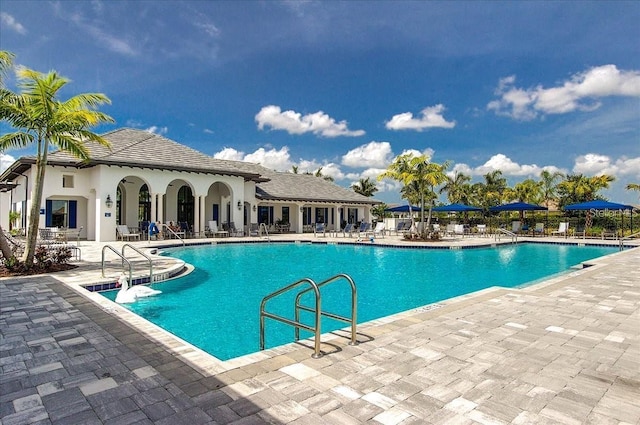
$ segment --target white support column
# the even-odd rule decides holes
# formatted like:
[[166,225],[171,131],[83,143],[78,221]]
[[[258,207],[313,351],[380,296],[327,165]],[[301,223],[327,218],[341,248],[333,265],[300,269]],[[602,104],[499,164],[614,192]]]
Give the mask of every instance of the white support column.
[[198,234],[200,230],[200,195],[196,195],[193,202],[194,204],[194,217],[193,230],[194,234]]
[[204,236],[204,232],[206,223],[206,215],[205,211],[206,205],[206,195],[201,195],[200,198],[200,211],[199,226],[199,230]]
[[157,222],[164,223],[164,216],[163,212],[164,210],[163,206],[164,200],[164,194],[158,194]]
[[153,222],[157,221],[157,202],[158,194],[156,193],[152,193],[151,196],[151,206],[150,221],[154,221]]

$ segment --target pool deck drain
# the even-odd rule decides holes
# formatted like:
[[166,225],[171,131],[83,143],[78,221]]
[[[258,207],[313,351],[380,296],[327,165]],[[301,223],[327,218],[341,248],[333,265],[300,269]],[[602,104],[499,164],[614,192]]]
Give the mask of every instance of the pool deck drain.
[[220,362],[175,339],[139,330],[110,306],[98,306],[76,287],[98,279],[100,244],[81,241],[84,262],[76,271],[47,276],[0,279],[0,424],[75,424],[79,423],[148,424],[289,424],[535,423],[640,423],[640,248],[614,254],[592,262],[594,266],[521,289],[492,288],[439,303],[437,308],[420,308],[358,326],[360,345],[350,346],[340,337],[325,338],[322,349],[330,354],[314,361],[310,349],[293,344],[240,360]]

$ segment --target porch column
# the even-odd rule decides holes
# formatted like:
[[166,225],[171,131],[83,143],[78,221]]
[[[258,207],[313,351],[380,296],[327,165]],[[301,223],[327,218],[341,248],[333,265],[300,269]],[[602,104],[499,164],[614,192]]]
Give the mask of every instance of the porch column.
[[296,211],[298,215],[297,226],[296,233],[302,234],[303,232],[303,204],[296,204]]
[[158,197],[157,220],[158,222],[163,223],[164,223],[164,218],[163,213],[164,207],[163,209],[164,197],[165,195],[159,192]]
[[157,222],[157,202],[158,194],[156,193],[152,193],[151,196],[151,207],[150,220],[155,222],[156,220]]
[[201,222],[201,217],[200,213],[203,207],[202,196],[197,194],[194,198],[194,217],[193,230],[194,234],[200,234],[200,229],[204,229]]

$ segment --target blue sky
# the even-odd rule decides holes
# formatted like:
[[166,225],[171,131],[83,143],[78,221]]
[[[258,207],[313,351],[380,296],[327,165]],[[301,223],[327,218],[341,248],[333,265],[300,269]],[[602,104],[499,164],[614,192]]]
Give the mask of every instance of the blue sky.
[[[399,154],[409,151],[428,153],[435,162],[451,161],[450,171],[463,171],[479,182],[483,174],[500,168],[511,184],[538,175],[543,168],[590,175],[608,173],[618,178],[606,196],[617,202],[639,203],[637,194],[623,190],[626,184],[640,181],[640,2],[521,2],[248,1],[0,1],[0,48],[16,54],[16,63],[43,72],[53,69],[72,80],[61,97],[83,92],[103,92],[113,103],[103,108],[118,123],[96,129],[101,133],[119,127],[147,129],[216,157],[258,162],[272,169],[289,170],[296,164],[301,172],[319,169],[345,187],[363,177],[376,177]],[[400,202],[398,185],[383,180],[375,197],[389,203]],[[31,151],[3,151],[2,167]]]

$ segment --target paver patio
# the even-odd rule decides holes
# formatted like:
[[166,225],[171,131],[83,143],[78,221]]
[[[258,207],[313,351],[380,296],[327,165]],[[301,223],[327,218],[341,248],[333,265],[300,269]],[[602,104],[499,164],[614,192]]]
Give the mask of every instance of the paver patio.
[[[285,424],[431,424],[531,424],[606,424],[640,424],[640,249],[632,249],[594,261],[594,266],[522,289],[491,289],[439,303],[438,309],[418,309],[359,326],[359,345],[349,346],[344,338],[331,338],[322,345],[330,354],[312,360],[310,348],[294,345],[243,361],[218,362],[181,346],[127,323],[128,317],[96,304],[72,285],[95,278],[96,266],[88,263],[70,274],[0,279],[0,424],[258,424],[262,423]],[[96,261],[100,247],[83,241],[83,259]]]

